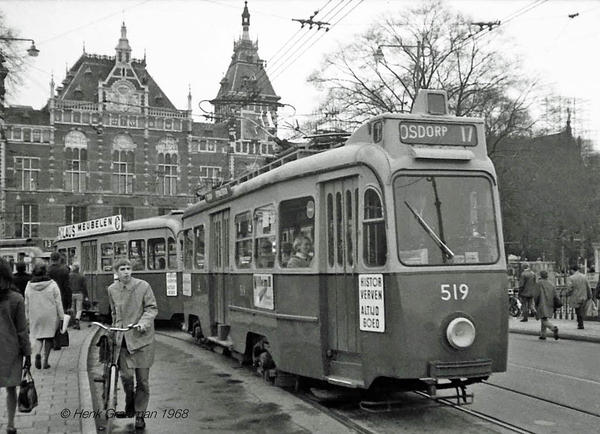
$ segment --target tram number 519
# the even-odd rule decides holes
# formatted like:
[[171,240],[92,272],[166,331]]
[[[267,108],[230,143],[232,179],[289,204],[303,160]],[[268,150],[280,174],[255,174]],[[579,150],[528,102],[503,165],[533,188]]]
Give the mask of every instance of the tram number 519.
[[464,300],[468,295],[469,290],[468,285],[464,284],[456,285],[458,284],[441,284],[441,298],[443,301],[463,299]]

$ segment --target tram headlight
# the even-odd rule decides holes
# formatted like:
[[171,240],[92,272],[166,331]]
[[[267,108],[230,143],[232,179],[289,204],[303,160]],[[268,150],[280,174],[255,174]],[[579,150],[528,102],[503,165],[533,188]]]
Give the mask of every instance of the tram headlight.
[[465,349],[472,345],[475,339],[476,334],[474,325],[471,321],[463,317],[459,317],[452,320],[447,327],[446,334],[447,339],[451,346],[457,349]]

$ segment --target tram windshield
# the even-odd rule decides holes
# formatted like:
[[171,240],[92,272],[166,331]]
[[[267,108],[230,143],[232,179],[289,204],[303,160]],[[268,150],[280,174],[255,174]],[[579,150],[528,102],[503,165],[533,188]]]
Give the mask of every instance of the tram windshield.
[[482,176],[416,175],[401,175],[394,180],[394,190],[396,227],[400,262],[409,266],[428,265],[482,264],[496,263],[499,256],[496,216],[493,203],[492,186],[490,180]]

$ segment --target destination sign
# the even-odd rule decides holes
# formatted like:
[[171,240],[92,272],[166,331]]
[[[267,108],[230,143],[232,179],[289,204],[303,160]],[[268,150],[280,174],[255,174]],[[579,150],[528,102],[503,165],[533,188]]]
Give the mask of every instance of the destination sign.
[[400,139],[402,143],[411,144],[437,145],[446,146],[477,146],[477,133],[475,125],[469,124],[423,122],[401,121],[399,127]]
[[232,192],[231,187],[227,186],[214,190],[212,190],[206,193],[205,198],[206,202],[214,202],[227,197],[231,195]]
[[122,230],[122,215],[116,215],[69,225],[60,227],[59,228],[58,240],[61,240],[75,238],[90,235],[113,232]]

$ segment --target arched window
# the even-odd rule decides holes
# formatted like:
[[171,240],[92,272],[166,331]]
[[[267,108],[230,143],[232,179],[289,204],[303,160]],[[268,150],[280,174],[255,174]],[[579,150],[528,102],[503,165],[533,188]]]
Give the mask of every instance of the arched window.
[[157,165],[158,185],[157,183],[158,194],[163,195],[173,196],[177,194],[178,155],[178,149],[176,139],[170,136],[161,138],[157,145],[158,161]]
[[387,257],[387,248],[384,216],[382,202],[378,192],[374,189],[366,188],[364,195],[363,235],[363,252],[365,264],[370,267],[385,265]]
[[135,144],[130,136],[126,134],[120,134],[115,137],[112,146],[112,158],[113,162],[112,177],[112,188],[114,193],[123,194],[129,194],[133,193],[133,181],[135,165]]
[[87,159],[87,144],[88,140],[84,133],[80,131],[70,131],[65,137],[65,170],[64,187],[66,191],[78,193],[85,192],[88,168]]

